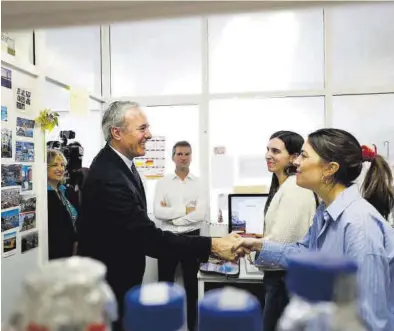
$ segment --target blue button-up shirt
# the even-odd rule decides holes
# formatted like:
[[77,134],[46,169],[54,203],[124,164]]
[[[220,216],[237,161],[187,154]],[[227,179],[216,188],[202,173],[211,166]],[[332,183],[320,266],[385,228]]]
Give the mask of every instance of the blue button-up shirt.
[[287,268],[286,255],[306,250],[316,250],[336,254],[345,254],[357,262],[359,267],[358,273],[360,314],[368,330],[375,331],[394,331],[394,230],[384,219],[372,205],[362,198],[355,184],[343,191],[327,208],[323,202],[318,208],[313,223],[304,239],[296,244],[283,245],[263,240],[263,249],[257,257],[255,263],[267,269]]

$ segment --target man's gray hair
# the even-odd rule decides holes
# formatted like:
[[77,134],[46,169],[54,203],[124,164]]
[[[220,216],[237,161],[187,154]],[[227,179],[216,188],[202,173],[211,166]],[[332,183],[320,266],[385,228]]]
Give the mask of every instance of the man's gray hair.
[[116,101],[111,103],[105,111],[102,120],[102,129],[106,142],[110,142],[112,138],[111,128],[115,127],[119,127],[123,128],[125,123],[125,115],[128,110],[135,108],[139,108],[139,104],[135,102],[127,101]]

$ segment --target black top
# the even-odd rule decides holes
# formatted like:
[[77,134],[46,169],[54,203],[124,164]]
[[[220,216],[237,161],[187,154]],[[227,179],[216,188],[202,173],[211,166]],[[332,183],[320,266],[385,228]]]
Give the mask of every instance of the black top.
[[52,190],[48,190],[48,255],[49,259],[63,258],[72,256],[73,252],[73,246],[77,239],[76,232],[70,215],[67,209],[57,195],[56,191]]

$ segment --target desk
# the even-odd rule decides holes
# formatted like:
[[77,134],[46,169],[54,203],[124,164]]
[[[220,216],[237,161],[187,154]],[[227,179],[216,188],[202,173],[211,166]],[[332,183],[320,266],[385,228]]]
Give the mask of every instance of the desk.
[[245,263],[246,265],[244,258],[240,258],[240,273],[238,277],[228,277],[220,275],[210,274],[204,273],[200,271],[197,276],[198,280],[198,298],[200,301],[203,297],[205,292],[205,284],[210,282],[215,283],[223,283],[230,284],[239,283],[258,284],[262,284],[264,276],[263,272],[259,274],[257,273],[247,273]]

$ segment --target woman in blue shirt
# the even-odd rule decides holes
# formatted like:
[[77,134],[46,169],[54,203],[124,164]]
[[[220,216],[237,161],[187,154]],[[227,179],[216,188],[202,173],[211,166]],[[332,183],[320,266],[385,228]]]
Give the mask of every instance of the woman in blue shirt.
[[75,223],[77,218],[77,212],[73,205],[70,203],[65,194],[66,188],[62,183],[65,175],[65,169],[67,162],[64,156],[60,151],[49,149],[47,152],[47,165],[48,187],[48,247],[49,259],[69,257],[75,254],[76,250],[76,245],[77,239],[75,227]]
[[[394,230],[386,220],[394,204],[393,179],[390,168],[383,158],[367,148],[362,148],[354,136],[345,131],[337,129],[321,129],[310,134],[303,147],[302,153],[295,163],[297,167],[297,185],[313,190],[323,201],[318,208],[312,225],[304,239],[296,244],[283,245],[262,239],[243,238],[233,249],[237,249],[241,246],[258,252],[255,263],[266,268],[287,267],[286,255],[306,250],[318,250],[332,253],[344,254],[354,259],[359,265],[358,273],[360,314],[367,329],[373,331],[394,331]],[[367,173],[360,193],[357,185],[353,183],[360,174],[363,162],[370,162],[370,167]]]

